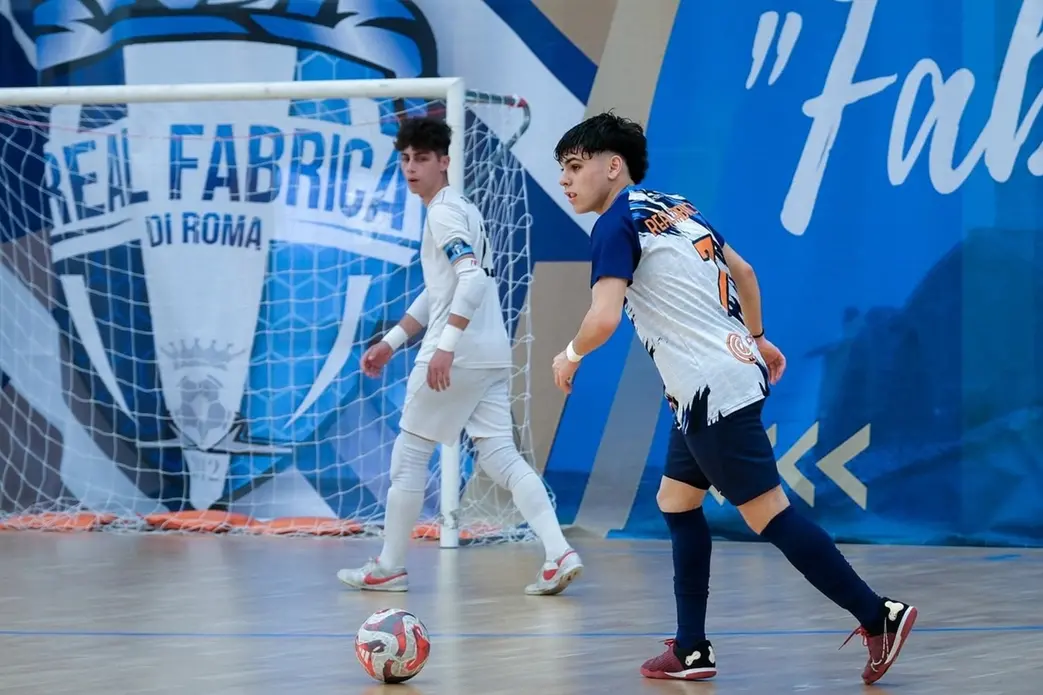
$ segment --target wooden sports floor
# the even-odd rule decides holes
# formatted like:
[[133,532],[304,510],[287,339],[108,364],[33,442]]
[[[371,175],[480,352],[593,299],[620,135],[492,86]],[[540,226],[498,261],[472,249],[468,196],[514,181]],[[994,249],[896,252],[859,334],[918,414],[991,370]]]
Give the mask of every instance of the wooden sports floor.
[[[647,693],[726,694],[833,693],[1010,695],[1043,693],[1043,551],[882,547],[847,547],[850,559],[879,590],[918,604],[922,615],[899,662],[879,685],[867,689],[858,678],[866,656],[857,637],[841,652],[836,649],[854,626],[851,620],[812,591],[770,545],[716,543],[711,587],[710,624],[721,673],[710,683],[653,682],[641,678],[637,669],[644,659],[659,652],[673,621],[670,556],[666,543],[574,539],[588,566],[585,576],[560,597],[527,597],[521,592],[537,570],[541,554],[531,545],[478,547],[447,551],[419,543],[412,553],[411,592],[397,595],[355,593],[335,580],[336,569],[357,564],[377,551],[377,541],[203,536],[10,532],[0,534],[0,692],[21,695],[152,695],[348,695],[356,693],[398,695],[625,695]],[[432,656],[425,670],[407,685],[382,686],[369,680],[353,656],[353,636],[360,622],[373,611],[391,605],[417,613],[432,633]]]

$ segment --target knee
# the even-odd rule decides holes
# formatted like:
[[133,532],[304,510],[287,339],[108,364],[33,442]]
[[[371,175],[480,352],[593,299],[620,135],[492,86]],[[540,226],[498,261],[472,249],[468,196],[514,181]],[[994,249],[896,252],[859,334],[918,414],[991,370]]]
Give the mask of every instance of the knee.
[[530,475],[537,475],[533,469],[519,453],[512,437],[506,436],[490,437],[475,439],[475,445],[478,455],[478,464],[495,483],[510,491],[522,480]]
[[504,436],[472,438],[475,449],[479,457],[483,457],[495,456],[505,449],[516,449],[513,439],[506,435]]
[[766,492],[743,504],[738,506],[738,510],[746,523],[751,530],[760,535],[773,519],[790,506],[788,498],[780,485]]
[[435,442],[423,438],[402,429],[396,438],[393,447],[389,474],[392,485],[400,489],[414,491],[421,491],[426,490],[428,463],[436,446]]
[[672,479],[663,477],[656,499],[659,509],[665,513],[682,513],[701,507],[706,491]]

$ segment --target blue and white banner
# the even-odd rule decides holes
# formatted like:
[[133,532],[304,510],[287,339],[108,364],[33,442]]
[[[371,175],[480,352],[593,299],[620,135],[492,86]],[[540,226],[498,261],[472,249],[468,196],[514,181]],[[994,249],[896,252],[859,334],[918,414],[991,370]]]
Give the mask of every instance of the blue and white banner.
[[[841,540],[908,543],[1041,544],[1043,538],[1043,373],[1038,356],[1043,348],[1043,132],[1039,113],[1043,104],[1043,0],[885,2],[876,0],[755,0],[733,3],[681,0],[648,121],[651,185],[688,195],[759,274],[768,336],[788,355],[788,371],[767,401],[764,416],[789,498]],[[628,535],[666,536],[654,499],[663,463],[670,414],[663,405],[658,423],[650,422],[638,476],[616,475],[635,486],[613,531]],[[580,371],[562,422],[583,420],[605,450],[612,416],[603,405],[635,389],[625,381],[606,380],[603,373],[635,368],[622,347],[601,358],[607,369]],[[553,484],[580,461],[587,439],[559,434],[547,469]],[[732,537],[753,538],[734,507],[706,498],[713,528]],[[634,423],[629,439],[647,434]]]
[[[0,213],[5,241],[47,231],[56,295],[52,312],[61,340],[54,358],[74,369],[61,399],[76,401],[58,429],[75,430],[82,447],[62,451],[61,473],[66,493],[96,509],[126,510],[230,508],[258,517],[301,516],[379,517],[389,456],[412,354],[396,355],[383,382],[363,378],[357,362],[368,341],[398,320],[422,286],[417,257],[423,211],[398,172],[393,143],[400,111],[425,112],[425,100],[372,98],[222,102],[217,98],[203,103],[77,105],[23,110],[5,123],[5,188],[29,192],[17,202],[33,214]],[[0,2],[10,41],[3,46],[5,86],[259,82],[463,76],[471,89],[526,96],[536,111],[555,100],[556,79],[528,94],[515,78],[487,72],[489,64],[533,64],[527,82],[547,73],[513,32],[480,1],[467,0],[472,26],[500,39],[478,75],[473,57],[440,54],[455,37],[447,24],[438,37],[423,4],[397,0],[191,2],[148,0],[112,4],[48,0],[27,13]],[[43,333],[17,327],[12,317],[4,330],[11,349],[0,351],[0,369],[22,394],[49,389],[14,359]],[[470,124],[493,138],[510,136],[494,121]],[[532,160],[531,134],[514,155]],[[543,119],[530,131],[557,132]],[[583,109],[576,101],[569,120]]]
[[[752,0],[740,3],[680,0],[650,8],[641,41],[621,35],[626,13],[597,24],[530,0],[313,0],[76,2],[0,0],[0,84],[6,86],[124,84],[462,76],[470,89],[523,96],[532,107],[532,124],[511,150],[510,166],[526,187],[537,288],[532,297],[536,348],[529,378],[536,445],[562,519],[602,533],[661,538],[667,534],[655,504],[670,419],[657,375],[627,326],[585,361],[567,400],[547,382],[549,357],[570,339],[590,297],[582,273],[593,216],[575,217],[561,194],[552,146],[590,108],[627,107],[648,126],[651,186],[688,195],[759,273],[769,335],[789,357],[788,371],[765,405],[765,420],[789,497],[840,539],[883,542],[1039,544],[1043,538],[1043,370],[1039,366],[1043,205],[1040,53],[1043,49],[1043,0],[883,2],[879,0]],[[0,411],[0,512],[71,499],[98,510],[229,509],[261,517],[320,516],[379,519],[411,352],[395,356],[385,382],[359,376],[357,359],[369,340],[399,318],[421,285],[415,250],[423,214],[394,169],[392,112],[422,109],[422,101],[350,100],[191,105],[102,104],[0,112]],[[711,496],[706,507],[716,530],[732,537],[752,537],[734,508]],[[511,136],[502,123],[476,110],[468,125],[493,141]],[[646,58],[663,53],[657,73]]]

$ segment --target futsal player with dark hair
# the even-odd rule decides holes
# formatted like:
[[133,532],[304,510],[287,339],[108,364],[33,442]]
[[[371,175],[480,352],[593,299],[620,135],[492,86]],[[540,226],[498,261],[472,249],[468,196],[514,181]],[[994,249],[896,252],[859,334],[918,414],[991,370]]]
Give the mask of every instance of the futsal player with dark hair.
[[555,156],[562,169],[561,185],[575,212],[599,215],[591,235],[592,303],[576,335],[552,365],[557,386],[568,394],[582,358],[608,341],[625,312],[656,365],[676,416],[657,500],[672,539],[677,631],[664,653],[645,662],[640,671],[648,678],[707,679],[717,674],[716,657],[705,633],[712,538],[701,505],[711,484],[736,507],[751,530],[777,547],[817,590],[854,616],[870,655],[861,676],[867,685],[880,679],[898,657],[917,617],[916,607],[876,594],[849,564],[823,528],[791,508],[780,481],[774,452],[760,417],[767,395],[785,371],[786,358],[765,336],[759,288],[754,270],[686,198],[638,187],[648,170],[647,140],[640,125],[608,112],[588,119],[569,130],[556,145]]
[[361,368],[368,377],[378,377],[396,350],[423,331],[422,345],[408,379],[398,434],[391,452],[390,484],[385,507],[384,544],[379,556],[360,567],[340,570],[337,576],[344,583],[361,591],[407,591],[406,552],[412,530],[422,510],[430,459],[438,443],[456,441],[466,429],[477,451],[476,463],[499,485],[508,491],[522,516],[541,541],[546,556],[534,582],[524,589],[528,595],[557,595],[582,574],[583,562],[564,536],[543,480],[520,454],[514,440],[510,406],[511,348],[493,270],[493,257],[482,214],[464,194],[448,185],[449,151],[452,135],[450,127],[440,119],[421,117],[403,120],[394,143],[409,190],[420,197],[427,211],[419,254],[425,290],[415,299],[400,322],[362,355]]

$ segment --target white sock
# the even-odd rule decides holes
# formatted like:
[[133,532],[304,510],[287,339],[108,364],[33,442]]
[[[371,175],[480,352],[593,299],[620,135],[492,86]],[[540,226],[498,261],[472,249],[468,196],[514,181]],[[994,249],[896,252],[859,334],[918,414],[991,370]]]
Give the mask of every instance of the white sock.
[[518,480],[511,491],[515,504],[529,525],[538,536],[544,545],[547,562],[554,562],[569,549],[570,545],[564,536],[543,482],[534,471]]
[[570,546],[564,536],[543,482],[528,463],[522,458],[510,436],[479,439],[476,445],[478,452],[478,463],[495,482],[511,492],[515,504],[526,521],[543,543],[548,562],[554,561],[568,550]]
[[412,532],[421,512],[426,488],[428,463],[436,444],[406,432],[401,432],[396,439],[393,447],[391,466],[391,485],[387,495],[384,528],[384,545],[379,557],[379,565],[385,569],[397,569],[405,566],[406,552]]

